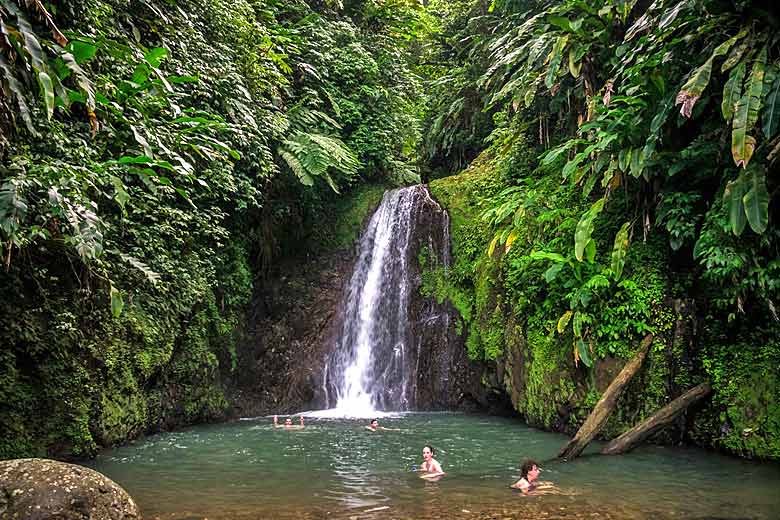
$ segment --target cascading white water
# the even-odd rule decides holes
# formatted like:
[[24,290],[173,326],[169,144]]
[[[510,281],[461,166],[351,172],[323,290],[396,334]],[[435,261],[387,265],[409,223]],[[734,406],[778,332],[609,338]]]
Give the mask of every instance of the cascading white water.
[[[416,233],[427,233],[423,243],[432,243],[429,230],[415,230],[421,209],[433,206],[437,215],[444,215],[436,225],[448,225],[446,213],[432,200],[425,186],[419,185],[387,192],[361,237],[359,255],[352,274],[343,307],[343,322],[340,334],[324,375],[325,400],[330,407],[335,400],[335,409],[331,409],[329,415],[364,417],[374,415],[379,411],[400,411],[410,409],[414,404],[415,381],[414,375],[419,347],[410,337],[409,327],[410,263],[417,260],[410,248]],[[448,236],[448,229],[442,233]],[[448,259],[448,251],[443,253]]]

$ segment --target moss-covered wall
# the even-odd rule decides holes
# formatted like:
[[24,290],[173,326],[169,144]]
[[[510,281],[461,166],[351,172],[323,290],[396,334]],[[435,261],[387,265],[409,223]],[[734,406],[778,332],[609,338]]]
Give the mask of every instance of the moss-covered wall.
[[[485,383],[509,395],[515,408],[531,425],[570,433],[576,430],[646,334],[653,333],[656,339],[641,372],[634,378],[602,434],[608,438],[618,435],[704,379],[713,382],[714,394],[705,404],[694,407],[672,427],[654,437],[659,442],[691,441],[747,457],[780,458],[778,375],[780,371],[779,329],[775,323],[756,328],[755,317],[743,317],[740,325],[727,323],[725,317],[703,315],[696,302],[705,296],[697,288],[698,278],[687,269],[677,269],[664,238],[651,232],[645,240],[636,236],[630,246],[623,275],[616,283],[589,291],[587,302],[578,301],[589,326],[592,368],[575,359],[571,325],[561,328],[561,317],[570,307],[572,298],[582,298],[582,280],[600,281],[598,275],[609,265],[611,248],[602,237],[613,236],[621,223],[607,209],[595,231],[598,254],[593,265],[568,264],[555,276],[549,272],[551,263],[533,253],[561,251],[572,248],[575,224],[588,205],[572,187],[531,168],[522,141],[509,150],[484,152],[464,173],[431,182],[431,192],[451,212],[454,267],[449,272],[427,269],[423,291],[452,301],[459,313],[470,357],[486,362]],[[511,247],[490,245],[494,235],[485,212],[491,205],[491,199],[509,185],[523,185],[526,204],[514,216],[515,227],[527,230],[511,243]],[[630,205],[616,194],[614,206]]]

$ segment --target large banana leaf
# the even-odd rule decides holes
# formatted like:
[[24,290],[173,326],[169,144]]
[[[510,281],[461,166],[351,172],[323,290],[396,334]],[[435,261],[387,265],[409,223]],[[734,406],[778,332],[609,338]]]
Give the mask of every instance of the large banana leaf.
[[716,48],[706,62],[693,72],[688,80],[677,95],[676,104],[681,104],[680,114],[690,119],[693,107],[707,86],[710,80],[713,63],[715,58],[726,54],[731,47],[743,34],[743,32],[722,43]]
[[772,66],[767,69],[767,73],[765,79],[765,87],[768,88],[763,107],[763,123],[762,128],[764,135],[767,139],[772,139],[777,133],[780,126],[780,77],[777,66]]
[[748,134],[758,119],[758,115],[761,104],[767,50],[766,45],[761,51],[755,61],[743,95],[737,104],[732,126],[732,155],[737,166],[746,168],[754,152],[756,143],[755,139]]
[[746,172],[746,185],[747,191],[743,197],[743,201],[748,222],[752,230],[760,234],[765,231],[768,223],[768,215],[769,195],[767,189],[765,172],[763,168],[755,165]]
[[743,198],[747,190],[746,184],[743,172],[741,172],[736,179],[727,183],[724,193],[724,203],[727,205],[729,213],[729,220],[733,234],[737,236],[742,233],[747,223]]
[[578,261],[582,261],[587,247],[591,241],[591,236],[594,229],[594,220],[598,214],[602,211],[606,200],[603,198],[595,202],[592,206],[581,218],[576,227],[575,234],[575,255]]
[[629,244],[629,233],[628,233],[631,222],[625,222],[616,235],[613,248],[612,257],[611,268],[613,272],[615,280],[617,280],[621,277],[624,266]]
[[742,86],[746,70],[746,66],[745,62],[741,62],[737,68],[733,69],[727,82],[725,83],[723,91],[723,97],[721,105],[722,113],[725,120],[729,123],[734,115],[737,104],[742,94]]
[[553,85],[558,72],[569,37],[568,34],[558,38],[551,52],[549,59],[550,63],[545,80],[545,85],[550,89]]

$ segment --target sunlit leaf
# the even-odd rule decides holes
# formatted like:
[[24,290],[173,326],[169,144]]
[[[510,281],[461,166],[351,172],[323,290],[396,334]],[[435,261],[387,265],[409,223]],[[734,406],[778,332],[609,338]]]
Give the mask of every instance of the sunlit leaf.
[[590,209],[584,213],[576,227],[575,234],[575,257],[582,262],[586,247],[591,240],[591,235],[594,229],[594,220],[598,214],[602,211],[606,200],[602,198],[592,205]]
[[746,168],[753,154],[756,142],[754,138],[748,134],[757,121],[761,102],[764,76],[764,68],[768,49],[764,47],[755,61],[749,78],[746,84],[744,93],[737,104],[732,127],[732,155],[737,166]]
[[85,41],[77,40],[72,40],[68,46],[69,50],[78,64],[81,64],[94,57],[97,51],[97,46]]
[[154,48],[147,52],[144,56],[145,61],[149,63],[152,67],[157,68],[159,67],[163,59],[168,56],[168,51],[164,48],[157,47],[159,48]]
[[629,228],[631,224],[630,222],[625,222],[618,232],[615,237],[611,261],[611,269],[614,275],[615,280],[620,279],[624,268],[629,244]]
[[508,236],[505,243],[505,252],[508,252],[510,250],[513,243],[516,239],[518,237],[518,233],[514,228]]
[[743,61],[738,67],[732,70],[727,81],[724,86],[721,108],[724,119],[728,122],[731,120],[735,112],[737,104],[742,95],[742,86],[746,70],[746,65]]
[[558,320],[556,329],[559,334],[563,333],[571,318],[572,318],[573,312],[570,310],[564,313]]
[[569,34],[558,37],[549,57],[549,67],[545,79],[545,85],[549,88],[553,86],[563,57],[563,52],[567,44],[569,38]]
[[121,294],[119,290],[115,288],[112,283],[110,287],[111,308],[113,316],[116,318],[120,317],[124,307],[124,302]]
[[676,99],[676,104],[681,106],[680,113],[685,117],[690,118],[691,116],[693,107],[709,83],[714,59],[725,54],[737,39],[739,34],[719,45],[705,63],[695,70],[679,92]]
[[46,108],[47,119],[50,120],[53,114],[55,98],[55,94],[51,77],[45,72],[42,71],[38,73],[38,80],[40,85]]

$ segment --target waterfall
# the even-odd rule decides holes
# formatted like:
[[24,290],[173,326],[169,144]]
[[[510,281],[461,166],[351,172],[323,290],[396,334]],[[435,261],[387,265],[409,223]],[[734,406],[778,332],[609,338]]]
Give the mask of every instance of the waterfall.
[[419,364],[420,339],[412,337],[410,325],[410,295],[419,288],[418,257],[423,246],[441,263],[449,263],[449,240],[441,245],[442,237],[449,237],[449,222],[446,214],[430,196],[425,186],[418,185],[386,192],[380,205],[371,218],[360,239],[359,252],[342,305],[343,319],[333,352],[327,362],[323,385],[328,407],[334,404],[338,415],[367,416],[379,411],[400,411],[414,409],[417,383],[415,367]]

